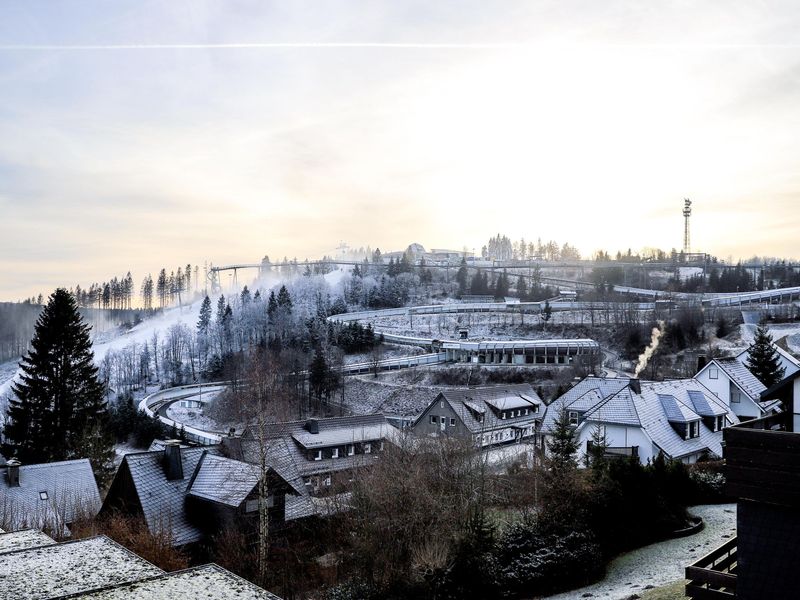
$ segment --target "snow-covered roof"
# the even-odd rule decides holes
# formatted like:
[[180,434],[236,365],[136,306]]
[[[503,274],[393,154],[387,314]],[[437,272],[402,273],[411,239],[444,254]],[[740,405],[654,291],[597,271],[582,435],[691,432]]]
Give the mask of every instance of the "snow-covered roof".
[[[537,408],[543,403],[530,384],[510,384],[461,389],[451,389],[440,392],[433,402],[445,400],[471,433],[486,432],[498,427],[529,426],[543,417]],[[521,410],[525,408],[531,409],[528,415],[508,416],[504,419],[500,418],[500,411]],[[478,420],[478,415],[483,420]]]
[[148,527],[154,533],[166,530],[171,534],[173,545],[179,546],[199,541],[204,537],[202,531],[188,520],[184,508],[184,502],[190,480],[203,453],[218,453],[218,447],[202,447],[180,448],[183,471],[183,479],[169,480],[166,475],[163,464],[164,453],[160,451],[131,453],[125,455],[105,502],[113,501],[117,480],[129,472]]
[[766,390],[766,386],[752,374],[752,372],[741,362],[735,358],[715,358],[708,364],[716,364],[741,391],[754,401],[759,401],[761,393]]
[[[773,342],[772,346],[782,358],[782,362],[786,368],[785,376],[789,376],[795,372],[800,370],[800,361],[794,356],[775,342]],[[749,357],[750,348],[748,347],[735,356],[736,360],[744,364],[746,363]]]
[[56,543],[51,537],[37,529],[28,529],[7,533],[0,533],[0,554],[21,550],[51,545]]
[[636,426],[641,425],[635,406],[633,396],[629,387],[626,387],[602,401],[593,408],[585,413],[585,419],[588,421],[594,421],[602,423]]
[[696,390],[688,390],[688,396],[695,413],[696,413],[702,417],[715,417],[725,415],[728,411],[718,402],[709,401],[709,398],[702,391]]
[[577,383],[549,405],[543,419],[542,426],[542,431],[546,433],[552,430],[560,409],[570,410],[589,411],[606,398],[618,392],[627,386],[631,380],[627,378],[609,377],[610,378],[588,376]]
[[201,598],[208,600],[280,600],[278,597],[214,564],[209,564],[142,580],[80,594],[77,598],[88,600],[173,600],[177,598]]
[[669,422],[672,423],[686,423],[699,420],[700,416],[683,403],[678,401],[676,397],[670,394],[657,394],[658,399]]
[[4,520],[9,529],[19,529],[31,527],[61,532],[65,532],[65,527],[81,516],[93,517],[99,511],[101,504],[98,488],[88,458],[55,462],[19,466],[19,486],[10,486],[6,476],[0,476],[0,506],[3,511]]
[[16,551],[2,555],[0,562],[0,598],[19,600],[42,600],[59,598],[67,595],[162,575],[163,571],[104,536]]
[[240,506],[258,484],[260,479],[260,466],[211,454],[204,454],[201,458],[187,494],[200,498],[220,503],[234,508]]

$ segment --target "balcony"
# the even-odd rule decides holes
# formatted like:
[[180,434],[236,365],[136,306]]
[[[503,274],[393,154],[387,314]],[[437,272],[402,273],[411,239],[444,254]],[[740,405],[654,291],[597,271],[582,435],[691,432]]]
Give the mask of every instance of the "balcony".
[[686,585],[685,592],[688,597],[699,600],[732,599],[736,597],[736,586],[737,578],[736,574],[737,560],[737,538],[732,539],[686,568],[685,575],[689,581]]
[[791,507],[800,508],[800,439],[800,435],[792,431],[792,413],[785,413],[743,423],[724,429],[724,456],[726,460],[726,493],[732,497]]

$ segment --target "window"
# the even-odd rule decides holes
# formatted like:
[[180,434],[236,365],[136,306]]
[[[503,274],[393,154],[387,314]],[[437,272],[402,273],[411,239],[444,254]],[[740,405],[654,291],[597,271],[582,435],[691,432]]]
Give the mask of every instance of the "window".
[[379,450],[382,451],[383,451],[384,447],[384,443],[382,440],[380,443]]
[[720,430],[724,427],[725,423],[725,417],[724,415],[722,416],[718,416],[717,419],[717,426],[715,431],[719,431]]
[[731,386],[730,401],[733,403],[740,403],[741,401],[741,393],[738,389]]
[[48,500],[48,492],[46,491],[40,491],[39,494],[40,500]]
[[529,414],[529,410],[530,409],[526,408],[524,410],[524,415],[528,415]]
[[506,412],[504,411],[502,412],[501,413],[501,419],[504,420],[506,419]]
[[699,437],[699,421],[693,421],[688,424],[688,439]]
[[354,445],[348,445],[347,448],[347,455],[349,456],[353,456],[355,452],[355,448]]
[[328,487],[332,486],[331,485],[331,476],[327,474],[323,480],[323,486]]
[[517,409],[516,414],[516,416],[521,416],[522,412],[521,409]]
[[456,423],[456,419],[452,417],[450,419],[450,425],[451,427],[455,427]]
[[371,443],[364,443],[363,448],[363,452],[366,454],[370,454],[371,452]]
[[578,412],[574,411],[569,411],[568,413],[569,423],[570,425],[577,426],[578,424],[578,418],[579,420]]
[[709,379],[718,379],[719,375],[719,371],[717,367],[713,366],[709,368]]
[[440,408],[444,408],[444,401],[442,401],[444,400],[440,401]]
[[337,447],[332,449],[332,458],[339,458],[339,448]]
[[430,423],[433,424],[437,424],[438,422],[437,416],[435,415],[431,415],[430,418]]
[[323,456],[322,450],[317,450],[314,456],[314,460],[317,461],[322,460]]

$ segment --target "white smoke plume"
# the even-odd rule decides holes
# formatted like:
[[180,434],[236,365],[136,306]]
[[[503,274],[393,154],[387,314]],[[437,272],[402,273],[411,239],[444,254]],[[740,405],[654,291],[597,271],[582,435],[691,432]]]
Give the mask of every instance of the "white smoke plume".
[[661,336],[663,335],[664,321],[658,321],[658,326],[653,328],[651,334],[651,340],[650,344],[639,357],[635,371],[634,376],[639,377],[640,373],[645,369],[650,359],[658,348]]

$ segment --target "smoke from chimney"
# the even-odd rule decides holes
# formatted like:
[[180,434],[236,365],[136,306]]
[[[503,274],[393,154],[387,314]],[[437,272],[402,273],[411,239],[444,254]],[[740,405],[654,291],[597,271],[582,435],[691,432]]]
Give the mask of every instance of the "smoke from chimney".
[[653,328],[651,334],[651,340],[650,344],[639,357],[636,368],[634,373],[634,377],[638,378],[640,374],[646,367],[649,361],[658,348],[661,335],[663,335],[664,321],[659,321],[658,326]]

